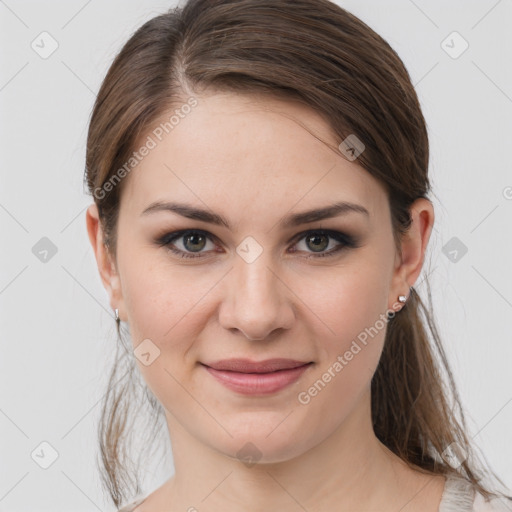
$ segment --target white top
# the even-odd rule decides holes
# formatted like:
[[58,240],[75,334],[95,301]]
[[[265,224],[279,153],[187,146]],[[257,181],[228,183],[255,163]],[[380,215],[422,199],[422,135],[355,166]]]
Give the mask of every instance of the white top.
[[[471,483],[462,478],[455,477],[451,475],[447,477],[438,512],[512,512],[512,500],[496,498],[487,502],[481,493],[475,492]],[[133,512],[136,506],[144,501],[146,497],[141,497],[121,509],[117,512]]]
[[483,495],[475,491],[471,483],[465,479],[455,477],[450,474],[447,479],[439,508],[439,512],[512,512],[512,500],[507,500],[503,498],[496,498],[486,502]]

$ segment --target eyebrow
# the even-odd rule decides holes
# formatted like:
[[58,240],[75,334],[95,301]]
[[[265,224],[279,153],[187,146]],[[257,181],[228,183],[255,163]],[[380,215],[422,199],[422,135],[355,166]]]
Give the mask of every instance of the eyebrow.
[[[347,202],[338,202],[329,206],[310,210],[285,216],[281,223],[284,228],[295,227],[304,224],[351,213],[359,213],[369,217],[370,215],[366,208],[358,204]],[[157,201],[153,203],[142,212],[141,216],[157,212],[166,211],[173,212],[181,216],[191,219],[222,226],[231,229],[229,222],[221,215],[183,203]]]

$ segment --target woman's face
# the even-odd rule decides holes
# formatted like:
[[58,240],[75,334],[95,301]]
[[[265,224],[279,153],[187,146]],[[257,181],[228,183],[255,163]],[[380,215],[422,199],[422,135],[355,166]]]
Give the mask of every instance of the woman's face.
[[[128,322],[138,365],[150,389],[165,408],[171,432],[183,428],[198,441],[233,458],[253,448],[262,462],[287,460],[314,447],[336,432],[346,419],[367,404],[368,390],[384,344],[386,310],[397,309],[397,294],[408,294],[408,285],[398,273],[399,260],[394,247],[386,190],[357,163],[335,153],[298,123],[302,123],[336,148],[339,144],[322,118],[305,106],[289,101],[252,96],[217,93],[197,97],[197,103],[162,140],[149,133],[156,144],[125,179],[120,207],[117,238],[117,304],[122,320]],[[256,377],[245,374],[233,388],[221,382],[230,372],[214,374],[204,365],[233,357],[257,361],[282,358],[311,364],[299,371],[280,372],[271,383],[269,375],[260,376],[261,388],[254,387]],[[356,209],[344,209],[329,218],[292,220],[296,215],[344,202],[358,205]],[[205,212],[202,218],[188,218],[167,207],[170,203]],[[197,231],[174,238],[168,235],[181,230]],[[287,375],[297,379],[282,388]],[[227,223],[207,221],[206,215]],[[318,231],[327,229],[333,236]]]

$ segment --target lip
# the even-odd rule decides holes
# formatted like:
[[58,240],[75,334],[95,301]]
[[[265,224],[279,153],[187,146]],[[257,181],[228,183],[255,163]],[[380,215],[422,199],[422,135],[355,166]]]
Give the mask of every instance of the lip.
[[260,361],[253,361],[249,359],[237,358],[226,359],[208,363],[201,363],[216,370],[223,370],[244,373],[266,373],[280,370],[291,369],[307,364],[309,362],[283,358],[277,358]]
[[212,376],[227,388],[239,393],[247,395],[263,395],[275,393],[297,381],[300,377],[313,363],[288,359],[271,359],[259,362],[251,361],[247,359],[229,359],[206,364],[201,363]]

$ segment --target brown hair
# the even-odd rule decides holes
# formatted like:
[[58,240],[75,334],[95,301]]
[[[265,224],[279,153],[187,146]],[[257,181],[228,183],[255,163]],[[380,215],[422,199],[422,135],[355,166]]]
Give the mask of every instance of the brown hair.
[[[104,186],[130,158],[138,142],[166,112],[187,102],[186,98],[208,89],[291,97],[321,113],[341,142],[352,133],[366,145],[356,161],[387,188],[396,247],[411,223],[409,209],[413,201],[431,192],[428,174],[429,148],[426,124],[410,77],[400,58],[388,43],[358,18],[328,0],[189,0],[185,5],[149,20],[132,35],[112,64],[99,91],[90,122],[86,158],[86,183],[98,207],[106,244],[115,260],[116,224],[123,181],[108,188]],[[430,290],[428,286],[429,310],[412,287],[408,304],[389,321],[382,356],[372,381],[372,419],[377,438],[413,468],[429,473],[462,475],[487,497],[496,494],[485,488],[480,464],[468,439],[462,406],[433,319]],[[126,436],[130,434],[129,414],[134,413],[135,365],[130,350],[124,345],[113,367],[99,425],[103,480],[116,506],[140,491],[137,468],[131,468]],[[446,463],[442,453],[454,442],[468,453],[458,470]],[[161,419],[162,408],[144,385],[140,405],[150,404],[155,427]]]

